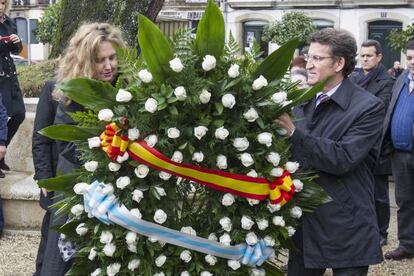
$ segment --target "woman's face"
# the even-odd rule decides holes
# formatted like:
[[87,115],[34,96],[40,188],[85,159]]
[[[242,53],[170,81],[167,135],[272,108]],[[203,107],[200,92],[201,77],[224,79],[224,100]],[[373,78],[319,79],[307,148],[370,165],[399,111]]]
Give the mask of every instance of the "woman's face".
[[3,16],[6,8],[6,0],[0,0],[0,16]]
[[103,41],[99,46],[97,57],[95,61],[95,72],[93,78],[99,80],[110,82],[113,82],[116,77],[118,72],[117,67],[116,51],[111,42]]

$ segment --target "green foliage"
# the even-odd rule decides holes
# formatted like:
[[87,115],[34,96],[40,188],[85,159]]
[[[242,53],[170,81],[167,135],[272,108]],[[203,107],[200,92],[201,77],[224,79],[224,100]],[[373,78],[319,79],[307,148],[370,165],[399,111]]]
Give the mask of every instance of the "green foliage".
[[298,39],[301,45],[306,43],[309,39],[309,35],[315,31],[315,28],[311,19],[302,12],[291,12],[285,13],[280,21],[276,21],[266,25],[263,31],[262,40],[268,42],[273,42],[279,45],[285,44],[289,41],[294,39]]
[[45,44],[48,43],[52,43],[53,39],[56,35],[58,23],[61,15],[62,9],[61,1],[57,1],[58,3],[49,5],[41,18],[35,31],[34,31],[39,41]]
[[391,47],[397,50],[403,51],[407,42],[414,39],[414,24],[410,24],[405,30],[392,30],[388,37],[387,36],[388,43]]

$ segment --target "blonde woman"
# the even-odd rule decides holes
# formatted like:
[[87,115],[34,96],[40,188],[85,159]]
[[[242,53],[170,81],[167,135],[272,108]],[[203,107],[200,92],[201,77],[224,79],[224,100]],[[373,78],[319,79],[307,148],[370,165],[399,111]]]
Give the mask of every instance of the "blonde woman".
[[[73,120],[66,113],[82,110],[81,106],[75,102],[68,100],[63,93],[55,88],[55,83],[60,83],[74,78],[85,77],[114,83],[118,75],[118,68],[116,56],[116,47],[125,47],[120,30],[112,25],[105,23],[91,23],[82,25],[74,35],[60,60],[55,82],[49,82],[45,85],[38,104],[33,136],[33,157],[35,168],[35,179],[42,179],[54,176],[56,171],[67,173],[79,167],[80,163],[77,156],[76,148],[73,143],[55,142],[37,134],[37,131],[51,124],[74,124]],[[54,212],[47,211],[42,228],[42,240],[39,246],[36,271],[34,275],[49,276],[55,276],[64,275],[70,267],[70,260],[71,254],[70,250],[65,250],[66,254],[61,255],[58,246],[59,234],[52,230],[46,231],[54,225],[64,223],[66,218],[55,219]],[[43,191],[41,197],[45,198],[46,209],[51,195]]]

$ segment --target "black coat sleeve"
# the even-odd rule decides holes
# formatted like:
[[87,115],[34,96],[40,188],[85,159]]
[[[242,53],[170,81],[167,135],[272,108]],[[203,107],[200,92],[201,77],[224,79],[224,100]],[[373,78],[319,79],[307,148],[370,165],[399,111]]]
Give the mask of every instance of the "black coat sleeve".
[[8,117],[6,109],[3,104],[2,101],[2,96],[0,92],[0,145],[5,145],[5,141],[7,140],[7,125]]
[[42,91],[37,108],[33,131],[32,144],[33,164],[34,162],[35,174],[34,179],[46,179],[55,176],[55,170],[57,155],[55,141],[48,138],[40,134],[38,131],[53,124],[55,118],[57,103],[52,97],[52,93],[54,89],[54,82],[47,82]]

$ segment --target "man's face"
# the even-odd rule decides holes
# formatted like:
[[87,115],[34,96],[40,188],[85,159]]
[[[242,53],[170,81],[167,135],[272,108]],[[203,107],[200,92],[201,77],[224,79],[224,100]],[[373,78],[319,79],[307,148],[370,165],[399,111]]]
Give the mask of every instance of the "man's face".
[[338,67],[338,64],[335,57],[332,54],[329,46],[320,44],[318,43],[312,42],[309,48],[307,61],[306,68],[308,72],[308,83],[311,87],[320,81],[324,80],[329,77],[334,75],[342,69]]
[[410,50],[407,50],[406,54],[407,64],[408,69],[410,74],[414,77],[414,49]]
[[366,73],[370,71],[376,67],[380,62],[382,58],[382,54],[378,54],[377,55],[375,46],[371,46],[367,47],[361,47],[360,52],[360,59],[362,68],[364,71]]

